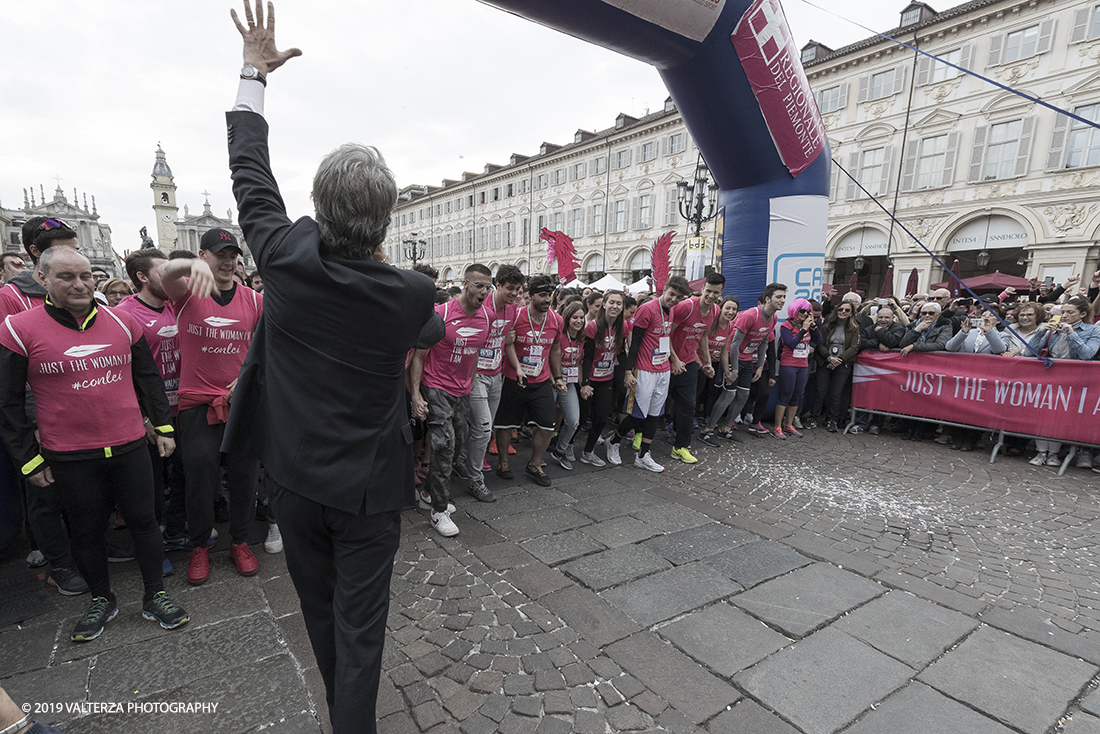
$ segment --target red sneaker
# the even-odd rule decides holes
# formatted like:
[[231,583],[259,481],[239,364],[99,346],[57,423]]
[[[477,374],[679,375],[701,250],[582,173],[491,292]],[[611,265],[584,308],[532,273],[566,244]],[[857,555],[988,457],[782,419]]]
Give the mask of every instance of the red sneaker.
[[254,576],[258,571],[258,561],[250,549],[247,543],[231,544],[231,557],[241,575],[246,576]]
[[187,577],[189,584],[196,586],[204,584],[209,579],[209,551],[207,547],[197,547],[192,550],[188,566]]
[[492,471],[492,467],[490,463],[486,457],[483,461],[483,465],[482,470],[484,472]]
[[492,455],[497,455],[498,451],[495,437],[493,437],[490,442],[488,449],[488,453]]
[[508,450],[508,455],[514,455],[517,453],[515,448],[513,446],[509,445]]

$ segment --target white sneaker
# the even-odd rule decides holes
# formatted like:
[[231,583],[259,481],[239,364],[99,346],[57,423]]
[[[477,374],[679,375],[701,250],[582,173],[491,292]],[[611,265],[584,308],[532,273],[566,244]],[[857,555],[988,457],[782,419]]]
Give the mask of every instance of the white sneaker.
[[1092,464],[1092,454],[1090,450],[1082,449],[1077,453],[1075,466],[1079,468],[1091,468]]
[[26,558],[26,562],[29,567],[36,568],[43,566],[48,562],[40,550],[32,550]]
[[209,536],[211,540],[216,540],[218,537],[218,532],[216,528],[211,528],[210,535],[211,536]]
[[606,466],[606,463],[593,452],[582,452],[579,460],[583,463],[592,465],[598,468]]
[[575,450],[574,446],[572,443],[567,446],[565,453],[566,459],[571,462],[576,461]]
[[[432,510],[433,506],[430,494],[427,490],[418,490],[418,508],[426,510]],[[447,512],[452,513],[457,509],[453,503],[448,501]]]
[[432,525],[443,537],[451,537],[459,534],[459,529],[455,523],[451,520],[450,511],[440,512],[432,511],[430,515]]
[[793,423],[794,427],[801,430],[803,426],[799,417],[799,416],[796,415],[793,420]]
[[663,472],[665,468],[656,462],[652,457],[651,453],[647,453],[644,457],[636,457],[634,463],[634,467],[648,470],[657,473]]
[[618,466],[622,464],[622,461],[620,455],[620,444],[609,442],[606,445],[607,462],[614,466]]
[[1061,467],[1062,462],[1057,453],[1053,453],[1048,455],[1046,462],[1046,466],[1050,466]]
[[1030,460],[1029,459],[1029,464],[1035,466],[1042,466],[1046,463],[1047,453],[1040,451]]
[[277,523],[271,522],[269,526],[267,537],[264,543],[264,550],[269,554],[277,554],[283,552],[283,542],[281,538],[281,534]]

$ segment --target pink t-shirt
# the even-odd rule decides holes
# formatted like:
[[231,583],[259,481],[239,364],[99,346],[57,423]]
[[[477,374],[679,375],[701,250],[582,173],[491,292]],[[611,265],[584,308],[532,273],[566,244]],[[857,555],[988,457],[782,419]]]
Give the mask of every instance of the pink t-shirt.
[[444,321],[446,335],[425,354],[423,366],[422,383],[428,387],[442,390],[456,397],[463,397],[470,394],[472,386],[472,378],[478,363],[479,350],[486,344],[490,330],[490,314],[484,304],[472,314],[467,314],[457,298],[443,304],[436,305],[436,311]]
[[[554,342],[558,340],[564,325],[561,316],[552,311],[548,311],[542,324],[532,324],[530,306],[518,311],[511,328],[515,333],[514,348],[522,370],[529,384],[538,384],[550,378],[549,360]],[[517,376],[516,371],[510,360],[505,360],[504,373],[506,378],[516,380]]]
[[561,363],[562,375],[566,384],[574,384],[579,382],[581,362],[583,354],[584,334],[585,330],[583,327],[575,340],[570,338],[567,329],[563,327],[558,340],[560,345],[561,353]]
[[735,327],[736,317],[728,323],[725,328],[721,328],[717,329],[715,334],[711,336],[709,344],[711,352],[710,354],[712,362],[720,362],[722,351],[728,347],[729,341],[733,334]]
[[[616,359],[615,342],[616,334],[613,329],[608,328],[600,341],[595,342],[594,355],[591,374],[589,378],[590,382],[603,382],[613,379]],[[597,322],[593,321],[586,324],[585,331],[587,338],[596,340]]]
[[774,338],[774,329],[778,318],[774,314],[766,321],[759,306],[739,313],[734,320],[735,329],[745,334],[740,346],[738,361],[752,361],[761,344]]
[[707,315],[702,314],[700,298],[696,297],[682,301],[672,309],[672,320],[676,327],[672,334],[671,343],[676,354],[685,365],[697,361],[696,353],[699,343],[719,313],[719,309],[715,306],[711,307]]
[[60,325],[42,308],[35,308],[7,317],[0,331],[0,344],[28,358],[28,382],[35,397],[40,446],[50,452],[70,452],[124,445],[140,439],[145,431],[132,377],[132,346],[143,337],[141,327],[131,316],[100,306],[90,327],[81,332]]
[[178,326],[171,304],[166,302],[163,308],[159,311],[148,306],[134,294],[123,299],[115,308],[115,312],[124,312],[129,314],[140,324],[163,380],[165,390],[173,415],[178,413],[178,395],[180,364],[180,352],[178,344]]
[[[780,364],[784,366],[801,367],[808,366],[808,360],[811,349],[809,344],[811,339],[811,331],[806,331],[799,345],[793,351],[785,342],[781,340]],[[792,336],[797,335],[798,329],[794,328],[789,320],[783,323],[780,328],[789,332]]]
[[669,356],[670,352],[672,327],[671,315],[664,312],[660,304],[660,299],[652,299],[638,308],[634,316],[634,328],[645,328],[635,366],[639,370],[650,372],[661,372],[670,371]]
[[15,284],[9,283],[0,288],[0,319],[43,305],[45,300],[44,296],[31,296],[24,294]]
[[179,396],[203,396],[224,394],[229,386],[238,376],[262,313],[262,296],[249,288],[237,285],[231,302],[222,307],[213,298],[195,299],[189,293],[173,304],[178,324],[178,343],[181,354]]
[[513,304],[508,304],[501,310],[496,310],[495,295],[491,293],[485,300],[484,305],[489,315],[490,321],[489,336],[484,346],[480,348],[477,365],[478,373],[490,376],[500,374],[503,368],[503,342],[508,328],[515,318],[517,307]]

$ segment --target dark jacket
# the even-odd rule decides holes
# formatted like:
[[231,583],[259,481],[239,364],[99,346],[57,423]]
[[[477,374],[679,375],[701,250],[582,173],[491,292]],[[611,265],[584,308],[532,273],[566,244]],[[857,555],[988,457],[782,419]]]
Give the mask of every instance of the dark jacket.
[[[843,328],[843,322],[839,321],[832,325],[826,321],[821,328],[822,338],[815,351],[815,358],[817,365],[821,367],[828,363],[831,339],[835,328]],[[860,330],[845,331],[844,349],[839,356],[845,364],[851,364],[858,354],[860,345]]]
[[914,327],[920,323],[919,319],[912,322],[899,343],[899,349],[913,344],[913,351],[920,352],[945,351],[947,342],[953,335],[952,320],[948,317],[940,316],[934,324],[923,332],[917,331]]
[[266,120],[251,112],[228,112],[227,117],[231,172],[241,226],[264,283],[264,313],[239,377],[222,449],[260,457],[268,474],[281,486],[318,503],[354,514],[364,508],[367,514],[399,510],[412,499],[412,431],[406,402],[405,359],[427,325],[438,324],[438,333],[420,343],[435,343],[442,335],[442,323],[434,318],[435,285],[424,275],[367,259],[352,259],[322,252],[318,225],[309,216],[290,222],[269,165]]
[[889,349],[895,349],[899,348],[900,342],[906,331],[906,327],[899,323],[895,322],[886,329],[874,328],[869,337],[865,338],[861,337],[860,347],[861,351],[870,350],[877,350],[881,344]]

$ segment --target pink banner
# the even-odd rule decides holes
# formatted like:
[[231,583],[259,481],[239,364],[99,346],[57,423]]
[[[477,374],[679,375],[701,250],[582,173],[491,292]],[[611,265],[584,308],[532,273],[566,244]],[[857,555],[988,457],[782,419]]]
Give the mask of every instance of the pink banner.
[[1079,443],[1100,444],[1100,363],[1060,359],[1048,370],[1036,359],[945,353],[911,353],[903,357],[898,352],[884,353],[864,352],[858,359],[854,370],[852,404],[858,409],[878,410]]
[[799,51],[796,47],[779,0],[757,0],[745,13],[735,28],[731,39],[760,107],[782,161],[795,177],[813,162],[825,147],[826,135],[814,94],[802,67]]

